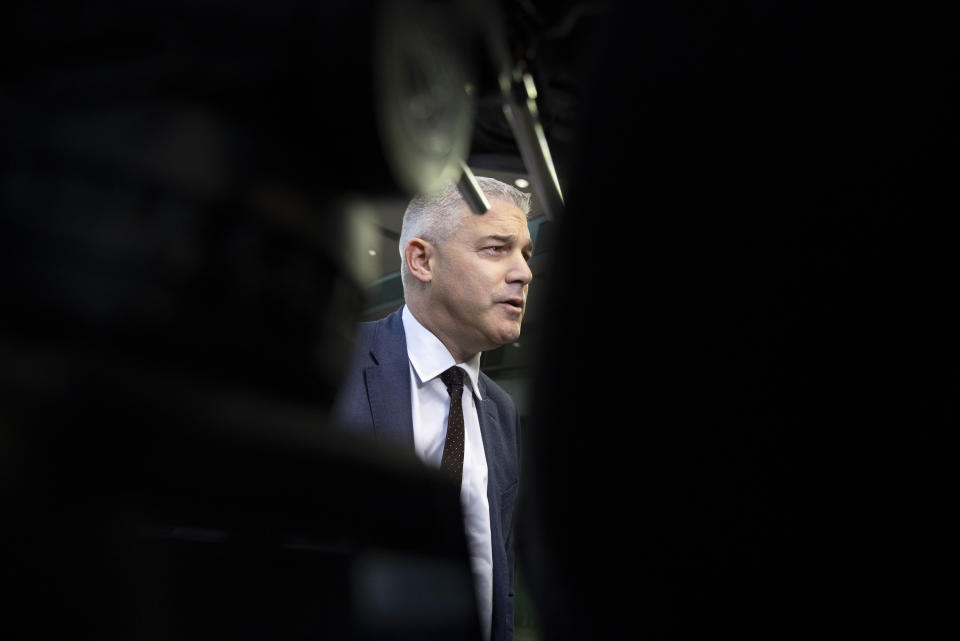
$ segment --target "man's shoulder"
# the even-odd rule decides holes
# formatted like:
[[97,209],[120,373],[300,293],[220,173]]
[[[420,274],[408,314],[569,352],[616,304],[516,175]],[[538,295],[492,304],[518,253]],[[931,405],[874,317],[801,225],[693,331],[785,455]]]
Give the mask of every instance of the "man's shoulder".
[[[402,323],[399,323],[399,310],[377,320],[356,323],[352,337],[352,353],[345,368],[344,377],[337,398],[334,403],[333,415],[344,425],[355,426],[360,425],[360,429],[372,429],[367,383],[367,373],[370,367],[378,369],[386,367],[388,377],[395,375],[395,366],[405,353],[403,346]],[[400,337],[395,336],[396,324],[400,325]]]
[[491,378],[486,374],[481,371],[479,374],[479,379],[482,391],[485,397],[494,402],[499,408],[513,410],[516,406],[514,401],[510,394]]
[[367,342],[371,341],[377,330],[378,326],[383,324],[385,319],[378,319],[378,320],[358,322],[355,329],[355,340],[358,342]]
[[380,319],[361,322],[357,324],[355,332],[354,340],[357,346],[364,350],[370,347],[378,335],[389,336],[394,335],[403,336],[403,325],[401,319],[401,308]]

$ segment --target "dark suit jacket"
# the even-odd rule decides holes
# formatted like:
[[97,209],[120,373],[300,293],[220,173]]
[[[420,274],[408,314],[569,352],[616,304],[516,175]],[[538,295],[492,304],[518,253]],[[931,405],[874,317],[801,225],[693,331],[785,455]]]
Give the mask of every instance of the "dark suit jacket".
[[[413,450],[414,440],[411,406],[410,369],[400,308],[380,321],[360,324],[356,336],[356,351],[334,409],[334,417],[344,428],[371,433],[382,439],[392,439]],[[520,429],[519,412],[510,396],[486,375],[481,372],[478,386],[483,397],[478,406],[479,423],[488,469],[488,498],[490,513],[493,573],[491,641],[508,641],[513,638],[513,578],[514,572],[513,527],[515,506],[518,490],[520,451]]]

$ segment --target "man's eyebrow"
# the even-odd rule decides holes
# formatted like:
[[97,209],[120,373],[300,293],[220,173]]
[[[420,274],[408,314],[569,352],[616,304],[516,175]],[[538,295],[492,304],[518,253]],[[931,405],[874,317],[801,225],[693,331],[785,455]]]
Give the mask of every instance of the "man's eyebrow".
[[483,241],[492,240],[500,242],[512,242],[516,239],[516,235],[505,235],[489,234],[491,235],[484,236],[481,240]]
[[[517,235],[506,235],[490,234],[482,238],[481,241],[487,241],[491,240],[506,243],[511,243],[517,240]],[[533,250],[533,243],[531,239],[526,245],[524,249],[528,249],[532,254]]]

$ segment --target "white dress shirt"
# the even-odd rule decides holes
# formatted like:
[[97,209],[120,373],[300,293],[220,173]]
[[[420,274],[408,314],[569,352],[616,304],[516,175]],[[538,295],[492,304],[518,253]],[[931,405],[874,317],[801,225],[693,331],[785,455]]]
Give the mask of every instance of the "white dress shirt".
[[[489,506],[487,494],[488,472],[478,418],[478,403],[481,397],[478,385],[480,358],[479,352],[473,359],[458,365],[466,374],[465,385],[473,394],[462,394],[462,402],[465,434],[463,476],[460,495],[464,515],[466,536],[477,593],[478,606],[484,638],[489,640],[492,617],[492,555]],[[440,373],[457,364],[451,354],[435,335],[421,325],[405,305],[402,316],[410,365],[411,402],[415,449],[420,458],[429,465],[439,468],[445,441],[450,401],[450,396],[440,377]]]

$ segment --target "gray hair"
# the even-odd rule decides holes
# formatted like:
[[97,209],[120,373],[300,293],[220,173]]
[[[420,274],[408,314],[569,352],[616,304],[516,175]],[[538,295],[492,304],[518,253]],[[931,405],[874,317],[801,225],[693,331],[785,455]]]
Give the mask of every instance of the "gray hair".
[[[401,258],[401,278],[405,287],[409,276],[404,255],[406,246],[412,238],[422,238],[434,244],[442,243],[452,237],[464,218],[470,211],[455,182],[450,182],[431,194],[421,195],[413,198],[404,213],[399,243],[399,250]],[[531,194],[523,192],[513,186],[489,177],[476,176],[476,181],[488,200],[502,201],[517,207],[529,218],[531,207]]]

